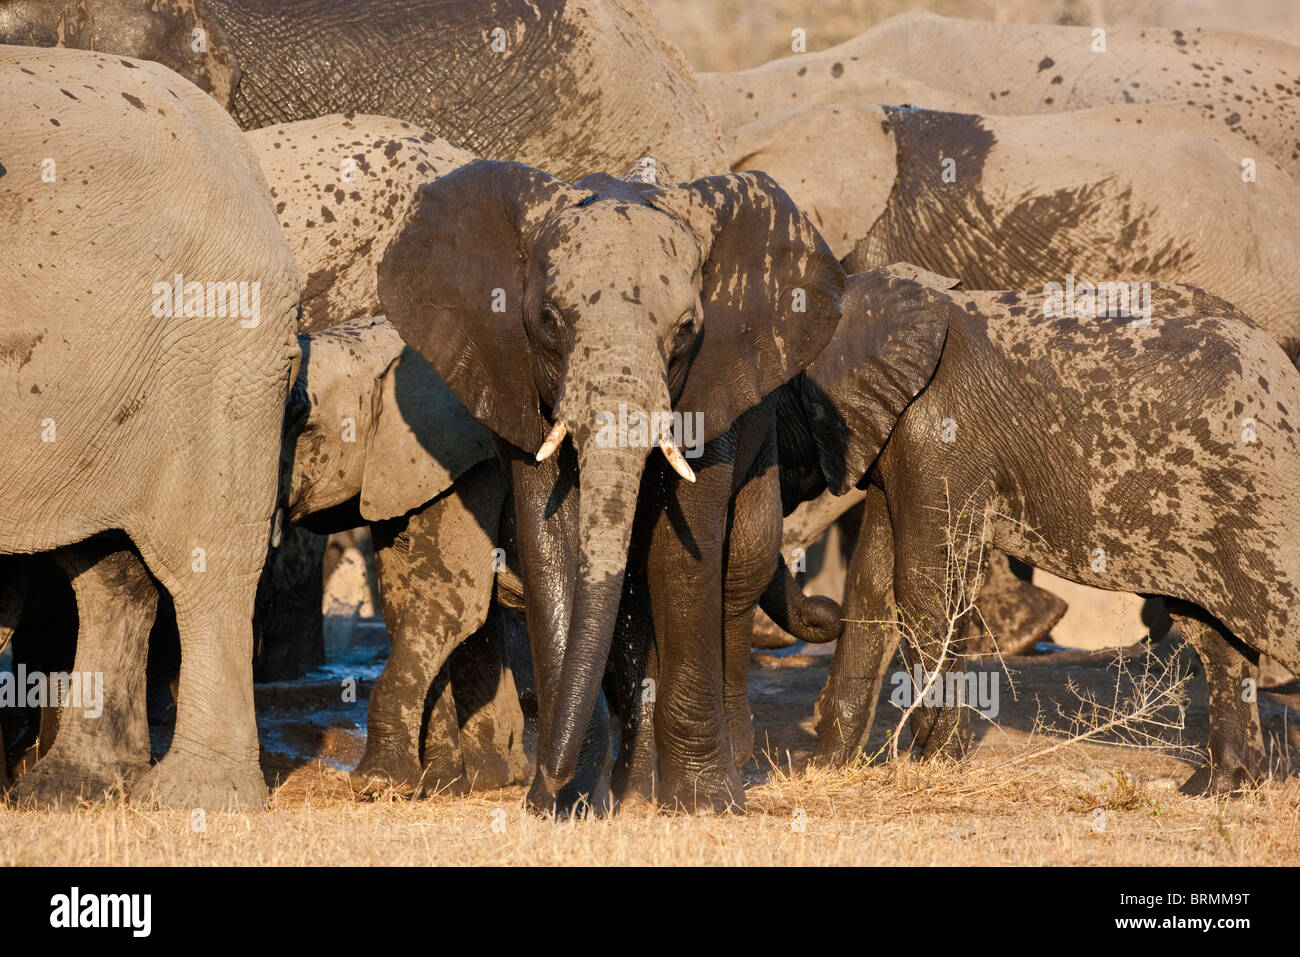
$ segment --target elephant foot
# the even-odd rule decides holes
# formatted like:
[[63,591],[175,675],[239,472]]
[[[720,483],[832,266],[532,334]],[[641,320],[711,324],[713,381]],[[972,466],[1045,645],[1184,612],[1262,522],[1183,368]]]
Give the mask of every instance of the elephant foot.
[[862,749],[844,740],[837,734],[833,733],[819,739],[810,760],[810,764],[816,767],[830,769],[844,767],[856,761]]
[[435,796],[451,796],[460,797],[471,792],[471,781],[463,774],[438,774],[426,769],[425,776],[419,790],[419,797],[424,798]]
[[248,810],[265,810],[268,806],[268,792],[262,772],[255,761],[245,765],[233,766],[220,764],[211,759],[186,752],[176,752],[174,748],[162,760],[143,774],[129,790],[132,801],[170,808],[200,808],[213,811]]
[[486,753],[465,754],[465,777],[469,782],[469,789],[481,791],[504,788],[514,784],[516,776],[511,769],[510,763],[504,755]]
[[[814,717],[817,739],[811,761],[817,767],[834,768],[846,766],[856,761],[862,752],[865,736],[862,730],[874,712],[861,713],[842,699],[833,701],[823,710],[822,700],[829,696],[824,693],[815,706]],[[870,689],[862,694],[874,693],[875,689]]]
[[555,815],[557,811],[556,797],[550,793],[540,773],[535,776],[526,796],[525,803],[530,812],[542,817],[549,817]]
[[613,812],[614,804],[609,787],[597,782],[592,788],[584,789],[573,783],[563,786],[557,795],[551,795],[540,773],[534,777],[525,801],[528,810],[539,816],[563,819],[572,818],[584,818],[590,815],[605,816]]
[[912,750],[923,761],[941,757],[958,760],[964,756],[970,744],[969,715],[967,709],[959,707],[923,707],[914,712],[910,720],[910,726],[913,735]]
[[730,743],[732,762],[737,769],[744,767],[753,758],[754,742],[754,731],[752,714],[749,709],[747,700],[743,699],[739,702],[728,704],[728,735]]
[[108,764],[89,766],[61,758],[54,752],[39,761],[18,779],[11,792],[14,802],[20,805],[46,808],[73,807],[81,800],[99,800],[116,790],[125,791],[131,783],[149,770],[147,763],[118,765]]
[[396,794],[406,798],[414,795],[421,785],[421,773],[418,763],[409,756],[374,752],[368,748],[360,763],[349,775],[349,783],[355,795],[361,800],[371,800],[386,794]]
[[1255,786],[1259,777],[1242,763],[1216,765],[1204,764],[1179,788],[1181,794],[1194,797],[1201,796],[1239,795]]
[[721,813],[744,813],[746,806],[745,794],[738,775],[734,770],[728,772],[706,771],[698,774],[682,776],[672,780],[666,774],[659,791],[660,804],[667,809],[696,814]]
[[645,793],[639,790],[625,791],[617,800],[616,805],[619,812],[642,812],[657,807],[657,803],[653,794]]

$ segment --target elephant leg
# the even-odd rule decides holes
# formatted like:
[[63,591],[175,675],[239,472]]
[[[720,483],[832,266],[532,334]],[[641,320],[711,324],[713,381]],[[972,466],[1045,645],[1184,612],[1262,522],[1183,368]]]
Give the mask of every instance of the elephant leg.
[[24,606],[30,575],[29,559],[21,556],[0,556],[0,651],[3,651],[12,637],[21,617]]
[[[80,700],[67,700],[66,691],[43,709],[54,721],[42,721],[42,741],[49,736],[53,744],[15,786],[16,799],[41,804],[56,804],[101,795],[119,783],[128,784],[148,768],[150,752],[145,690],[147,639],[157,607],[157,590],[135,553],[108,537],[55,553],[55,560],[67,575],[75,592],[79,627],[70,688],[80,687]],[[44,675],[52,694],[57,686],[51,673]],[[57,724],[57,731],[47,729],[47,723]]]
[[424,745],[421,756],[421,776],[417,787],[421,797],[436,794],[460,796],[469,792],[471,786],[466,774],[457,719],[457,702],[452,688],[450,662],[439,669],[428,691],[424,720]]
[[[953,529],[954,544],[950,545],[947,530],[934,524],[920,507],[904,510],[901,521],[897,510],[891,508],[895,540],[894,589],[897,606],[909,639],[904,649],[904,661],[908,674],[914,677],[919,666],[924,682],[920,688],[912,683],[913,702],[924,693],[935,696],[936,704],[923,701],[914,709],[909,722],[913,738],[911,748],[922,760],[938,756],[960,757],[968,744],[969,714],[963,698],[955,700],[947,691],[965,688],[964,636],[970,612],[963,610],[973,596],[974,582],[969,571],[983,566],[982,542],[961,541],[962,529]],[[952,501],[967,501],[955,493]]]
[[[391,654],[370,695],[366,752],[350,779],[356,791],[369,793],[377,787],[390,787],[408,793],[418,787],[421,779],[420,743],[430,688],[454,649],[486,621],[495,573],[494,553],[507,486],[497,464],[485,461],[459,478],[451,491],[403,521],[381,523],[374,526],[381,603],[391,638]],[[458,757],[434,772],[440,775],[460,763],[458,739],[447,741]],[[437,733],[454,726],[454,706],[443,705],[443,717],[450,716],[451,724],[435,724]]]
[[195,548],[194,552],[159,558],[160,553],[136,541],[151,572],[169,589],[174,603],[181,656],[176,692],[177,711],[171,746],[163,759],[138,778],[131,790],[132,798],[169,807],[227,810],[238,808],[265,809],[268,791],[259,764],[259,748],[253,698],[252,661],[253,645],[252,626],[257,582],[269,539],[270,519],[236,526],[214,504],[209,512],[215,525],[191,530],[191,541],[223,544],[221,548]]
[[1180,787],[1183,793],[1191,795],[1221,794],[1239,791],[1254,785],[1264,769],[1265,754],[1255,693],[1258,686],[1258,654],[1244,646],[1237,638],[1199,609],[1181,602],[1169,601],[1170,613],[1180,632],[1196,650],[1204,666],[1209,695],[1210,727],[1208,760]]
[[817,743],[813,759],[818,763],[836,767],[856,761],[868,737],[873,723],[881,684],[899,639],[894,610],[894,539],[883,491],[874,485],[868,492],[848,570],[844,603],[844,628],[836,647],[827,681],[820,694],[815,709]]
[[[759,601],[778,572],[782,531],[782,512],[778,469],[775,460],[775,437],[773,433],[769,459],[739,491],[732,503],[724,565],[723,642],[724,701],[733,760],[737,769],[742,768],[753,756],[754,739],[753,720],[747,696],[747,685],[756,609]],[[802,613],[794,615],[802,621]]]
[[256,681],[291,680],[324,663],[323,618],[322,614],[323,566],[327,537],[296,526],[286,526],[279,545],[271,550],[258,586],[255,619],[255,649],[254,672]]
[[523,716],[512,672],[507,665],[504,652],[505,630],[516,626],[515,615],[495,607],[489,612],[487,624],[453,652],[449,662],[466,777],[474,791],[500,788],[522,782],[527,763],[522,741],[524,727]]
[[745,796],[733,757],[724,696],[725,685],[721,633],[725,523],[733,481],[733,464],[708,449],[696,470],[697,482],[687,488],[671,479],[677,487],[667,506],[659,512],[652,532],[648,569],[656,635],[660,648],[660,675],[654,711],[655,739],[661,765],[660,802],[683,809],[744,810]]
[[[76,596],[67,575],[48,554],[19,559],[25,587],[13,610],[19,616],[12,637],[12,660],[16,677],[22,668],[29,674],[37,672],[44,674],[69,671],[73,666],[77,645],[78,620]],[[32,766],[52,745],[57,727],[57,707],[27,706],[25,698],[18,701],[18,707],[4,710],[5,735],[16,776]]]
[[653,720],[659,676],[658,648],[655,641],[652,610],[647,583],[643,576],[628,574],[612,645],[612,682],[607,682],[619,716],[621,735],[618,757],[613,771],[612,788],[617,802],[623,807],[656,801],[658,769]]

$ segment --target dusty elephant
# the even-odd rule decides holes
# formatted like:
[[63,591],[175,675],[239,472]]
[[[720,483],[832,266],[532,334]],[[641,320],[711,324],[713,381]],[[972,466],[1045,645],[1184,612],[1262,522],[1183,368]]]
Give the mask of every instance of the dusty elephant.
[[[366,752],[353,777],[361,791],[390,786],[401,790],[456,791],[516,783],[524,773],[523,719],[513,677],[501,658],[502,608],[489,617],[497,572],[505,570],[500,528],[508,487],[495,456],[489,431],[473,419],[427,363],[407,347],[384,317],[345,322],[299,339],[304,360],[285,415],[290,476],[288,519],[324,533],[370,523],[376,541],[379,593],[393,648],[370,696]],[[474,741],[468,766],[459,740],[465,728]],[[449,666],[449,658],[468,641],[473,644]]]
[[1241,156],[1249,146],[1223,128],[1185,115],[1168,105],[1109,107],[1045,116],[983,116],[865,105],[827,106],[746,125],[732,132],[733,165],[764,169],[782,183],[818,225],[851,274],[903,260],[979,289],[1019,289],[1066,282],[1068,272],[1080,283],[1138,279],[1186,282],[1230,301],[1267,330],[1293,358],[1300,350],[1300,292],[1289,279],[1300,248],[1294,225],[1300,217],[1300,189],[1284,169],[1261,156],[1252,181],[1242,179]]
[[[286,541],[299,529],[335,530],[373,521],[382,544],[380,589],[395,650],[372,695],[370,729],[358,784],[447,790],[508,784],[523,771],[519,702],[498,654],[505,612],[488,615],[485,594],[491,595],[496,541],[503,486],[486,431],[460,408],[461,430],[454,429],[459,404],[427,365],[407,349],[382,317],[338,324],[338,316],[371,316],[379,309],[373,274],[380,255],[417,188],[471,156],[404,122],[382,117],[335,116],[258,131],[247,136],[267,177],[275,208],[308,288],[302,325],[331,326],[313,346],[313,336],[299,337],[306,356],[286,412],[286,441],[282,451]],[[110,709],[128,715],[135,706],[134,698],[110,682]],[[453,565],[463,572],[448,582],[437,575]],[[471,469],[481,454],[492,467]],[[335,199],[336,185],[348,193]]]
[[[0,268],[0,333],[7,341],[5,420],[20,426],[4,476],[5,504],[0,510],[0,550],[11,555],[81,548],[76,574],[97,589],[152,574],[174,599],[182,649],[177,727],[170,752],[134,783],[133,793],[183,807],[263,806],[266,802],[253,713],[251,669],[253,592],[270,537],[284,402],[299,356],[294,334],[299,294],[294,260],[276,222],[262,174],[238,127],[211,99],[163,67],[82,52],[0,48],[0,76],[6,102],[23,105],[10,120],[0,200],[11,212]],[[29,785],[94,775],[100,757],[76,750],[75,714],[64,716],[59,741],[31,773]],[[79,643],[77,670],[130,671],[136,662],[81,661],[105,643],[95,638]],[[170,145],[145,153],[135,147],[140,141]],[[99,357],[90,371],[75,355]],[[69,255],[94,243],[94,257]],[[219,210],[224,229],[210,228]]]
[[[851,273],[902,260],[963,280],[968,288],[1001,289],[1092,282],[1113,284],[1116,278],[1190,282],[1235,303],[1272,334],[1293,357],[1300,348],[1300,299],[1288,277],[1298,252],[1293,224],[1300,213],[1300,191],[1285,170],[1261,156],[1248,181],[1242,174],[1241,155],[1251,148],[1238,135],[1167,104],[1106,107],[1059,115],[982,117],[928,110],[842,104],[822,106],[755,121],[730,131],[733,164],[764,168],[784,184],[818,224]],[[1003,650],[1017,650],[1042,639],[1065,611],[1059,598],[1012,578],[1000,556],[983,589],[986,616]]]
[[1167,102],[1239,135],[1295,176],[1300,175],[1300,110],[1296,105],[1300,56],[1295,46],[1267,38],[1212,29],[1047,26],[951,19],[920,12],[902,13],[829,50],[778,59],[748,71],[697,76],[724,129],[789,111],[829,104],[885,103],[1002,115],[1067,112],[1106,105]]
[[[736,762],[747,760],[753,742],[745,685],[754,609],[776,572],[781,518],[773,423],[759,405],[764,395],[794,375],[822,347],[837,321],[841,268],[812,225],[764,174],[735,174],[664,188],[597,175],[574,185],[525,166],[477,161],[424,188],[380,266],[380,294],[386,313],[407,341],[431,362],[474,415],[493,430],[511,479],[540,716],[539,771],[529,795],[533,806],[547,808],[574,773],[596,706],[624,593],[624,572],[644,569],[658,652],[653,730],[662,774],[659,799],[688,808],[744,806]],[[693,469],[682,456],[681,443],[697,458]]]
[[675,168],[695,176],[722,171],[717,130],[687,64],[638,0],[193,0],[8,0],[0,9],[0,43],[88,48],[162,62],[211,93],[246,129],[352,111],[392,116],[417,124],[481,156],[532,163],[568,176],[627,166],[644,151],[654,150]]
[[[1187,287],[1160,283],[1153,291],[1151,323],[1124,318],[1054,318],[1045,314],[1042,292],[967,292],[938,288],[885,268],[851,277],[837,335],[800,381],[801,400],[831,427],[831,440],[782,450],[783,480],[788,462],[815,460],[832,493],[865,484],[868,494],[859,547],[852,564],[846,618],[882,623],[897,610],[913,631],[920,661],[943,682],[962,671],[959,641],[940,649],[950,612],[943,595],[966,554],[992,545],[1068,580],[1106,589],[1164,596],[1204,664],[1212,702],[1208,761],[1183,786],[1188,793],[1231,791],[1258,779],[1265,760],[1256,704],[1242,701],[1242,682],[1255,679],[1259,654],[1267,654],[1293,671],[1300,665],[1294,622],[1300,565],[1294,530],[1300,443],[1288,418],[1300,404],[1300,374],[1265,332],[1224,301]],[[856,754],[869,728],[880,670],[897,633],[880,623],[869,631],[847,630],[820,705],[819,752],[840,761]],[[929,755],[959,742],[964,707],[922,708],[913,724],[917,747]],[[975,534],[951,547],[944,518],[961,513]],[[817,472],[803,477],[815,489]]]
[[[255,130],[247,135],[257,154],[304,283],[302,329],[319,335],[301,340],[316,372],[304,367],[299,386],[311,379],[311,400],[296,386],[287,428],[305,427],[312,444],[289,446],[290,519],[307,527],[333,531],[364,522],[374,522],[380,597],[394,646],[389,661],[371,696],[367,751],[353,779],[359,787],[440,790],[508,785],[522,772],[522,744],[516,727],[520,705],[500,664],[501,630],[511,627],[506,609],[489,611],[498,531],[503,478],[491,468],[473,469],[478,453],[495,462],[486,431],[466,414],[430,367],[408,350],[399,363],[402,342],[382,318],[376,285],[377,264],[419,187],[476,157],[401,119],[363,115],[334,115]],[[357,444],[342,444],[339,422],[351,420]],[[350,462],[342,475],[330,473],[325,464],[341,457]],[[346,507],[363,489],[363,475],[369,475],[370,497]],[[449,583],[438,576],[451,566],[462,570]]]
[[[0,43],[82,48],[153,60],[172,68],[215,97],[246,129],[352,111],[387,114],[417,123],[481,155],[528,162],[575,177],[595,169],[624,168],[649,148],[695,176],[723,170],[719,134],[686,63],[639,0],[495,0],[491,3],[432,0],[333,0],[6,0],[0,7]],[[259,676],[270,678],[290,677],[320,655],[321,615],[314,602],[322,544],[303,532],[288,531],[284,548],[272,556],[257,605]],[[310,299],[318,296],[321,277],[303,276]]]

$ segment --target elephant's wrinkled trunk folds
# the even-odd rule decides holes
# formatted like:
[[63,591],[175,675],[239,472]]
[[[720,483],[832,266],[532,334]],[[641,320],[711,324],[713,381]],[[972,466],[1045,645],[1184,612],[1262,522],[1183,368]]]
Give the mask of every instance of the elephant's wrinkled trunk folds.
[[543,781],[553,795],[573,778],[586,728],[591,719],[603,679],[619,607],[642,474],[650,451],[658,445],[658,435],[609,427],[609,423],[636,421],[636,413],[667,412],[670,404],[657,351],[622,349],[605,344],[598,350],[575,349],[573,355],[590,357],[587,361],[596,368],[584,375],[568,369],[554,420],[567,424],[578,454],[580,493],[579,522],[580,563],[570,627],[551,724],[551,734],[539,762]]

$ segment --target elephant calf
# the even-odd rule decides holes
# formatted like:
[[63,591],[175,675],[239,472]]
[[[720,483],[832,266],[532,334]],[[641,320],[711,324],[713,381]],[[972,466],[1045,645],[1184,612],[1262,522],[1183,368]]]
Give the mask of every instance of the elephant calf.
[[[865,481],[869,489],[863,529],[850,572],[846,618],[880,622],[890,616],[890,590],[927,666],[943,674],[963,670],[955,647],[940,649],[952,609],[944,601],[966,549],[991,545],[1070,581],[1105,589],[1163,596],[1205,665],[1211,701],[1209,759],[1183,787],[1189,793],[1233,791],[1260,777],[1264,756],[1257,707],[1242,691],[1264,653],[1294,672],[1300,665],[1300,435],[1290,418],[1300,410],[1300,375],[1268,334],[1224,301],[1187,286],[1153,284],[1149,317],[1055,316],[1057,303],[1037,292],[953,292],[882,269],[851,277],[837,333],[800,384],[810,420],[829,424],[805,455],[816,458],[831,490],[841,493]],[[856,749],[868,729],[878,668],[890,647],[887,628],[847,633],[836,653],[838,677],[822,699],[823,732]],[[955,742],[963,707],[929,708],[913,726],[924,754]],[[953,545],[949,536],[972,517],[976,537]]]
[[290,521],[321,532],[341,531],[369,521],[375,538],[380,596],[392,643],[390,659],[371,693],[366,753],[353,778],[358,787],[463,791],[470,786],[498,787],[519,781],[524,770],[523,720],[513,676],[501,657],[508,607],[490,612],[496,574],[504,567],[498,541],[508,487],[485,428],[472,418],[426,362],[411,351],[383,317],[351,320],[299,338],[304,363],[290,396],[286,418]]

